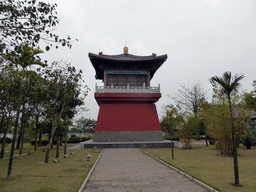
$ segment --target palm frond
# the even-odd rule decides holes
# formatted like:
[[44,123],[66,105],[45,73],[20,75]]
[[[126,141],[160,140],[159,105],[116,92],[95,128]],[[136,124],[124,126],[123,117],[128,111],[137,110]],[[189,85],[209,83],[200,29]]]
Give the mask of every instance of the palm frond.
[[237,91],[237,89],[240,85],[240,82],[238,82],[244,78],[244,75],[236,75],[234,76],[236,77],[232,78],[231,72],[225,72],[222,77],[215,76],[211,78],[211,81],[216,84],[219,84],[222,88],[224,92],[228,95],[230,95],[232,91]]

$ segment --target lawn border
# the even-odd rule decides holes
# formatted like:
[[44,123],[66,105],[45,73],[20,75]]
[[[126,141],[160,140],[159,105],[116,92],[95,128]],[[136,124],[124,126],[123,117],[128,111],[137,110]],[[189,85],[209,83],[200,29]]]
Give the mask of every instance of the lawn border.
[[211,192],[219,192],[219,191],[206,184],[191,176],[182,171],[167,163],[161,160],[147,152],[140,148],[140,152],[141,151],[147,155],[153,158],[159,162],[170,168],[176,172],[182,175],[192,181]]
[[95,168],[95,167],[97,164],[104,151],[104,149],[102,149],[102,150],[96,161],[91,169],[83,183],[78,191],[78,192],[82,192],[85,188],[88,181]]

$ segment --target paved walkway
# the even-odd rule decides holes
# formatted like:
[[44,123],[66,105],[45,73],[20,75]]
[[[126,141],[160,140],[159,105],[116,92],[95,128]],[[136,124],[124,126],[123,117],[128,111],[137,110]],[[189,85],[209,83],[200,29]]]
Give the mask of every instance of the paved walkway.
[[144,192],[148,191],[153,192],[171,192],[169,191],[178,192],[206,192],[207,190],[198,185],[181,175],[149,156],[145,154],[138,149],[133,149],[128,148],[124,149],[105,149],[88,182],[84,191],[87,192],[137,192]]

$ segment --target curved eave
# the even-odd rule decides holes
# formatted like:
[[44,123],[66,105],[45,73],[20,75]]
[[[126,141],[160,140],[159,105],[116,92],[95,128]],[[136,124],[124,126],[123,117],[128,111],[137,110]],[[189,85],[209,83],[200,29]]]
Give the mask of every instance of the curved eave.
[[110,56],[112,55],[105,55],[101,54],[101,55],[90,53],[89,52],[89,57],[92,64],[95,69],[96,73],[96,79],[102,79],[103,81],[104,75],[104,70],[108,68],[109,67],[115,67],[119,65],[121,65],[124,67],[128,68],[133,65],[135,65],[139,67],[150,71],[150,78],[152,79],[154,75],[154,74],[161,65],[166,61],[167,57],[167,55],[155,56],[154,55],[150,56],[137,56],[129,54],[124,54],[116,55]]

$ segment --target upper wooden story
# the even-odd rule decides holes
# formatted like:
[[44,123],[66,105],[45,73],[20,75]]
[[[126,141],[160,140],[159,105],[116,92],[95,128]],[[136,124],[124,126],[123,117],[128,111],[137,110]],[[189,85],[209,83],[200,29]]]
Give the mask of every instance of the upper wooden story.
[[[166,61],[167,55],[156,56],[156,53],[149,56],[139,56],[133,55],[128,53],[128,48],[125,46],[123,54],[115,55],[106,55],[101,52],[98,54],[89,53],[89,57],[92,64],[95,69],[96,73],[95,78],[103,81],[105,86],[97,87],[96,85],[96,91],[101,91],[113,92],[126,91],[127,87],[131,91],[138,91],[138,89],[143,92],[151,90],[156,90],[156,88],[150,87],[150,81],[153,77],[158,68]],[[160,89],[156,92],[160,93]],[[116,90],[110,90],[114,88]]]

